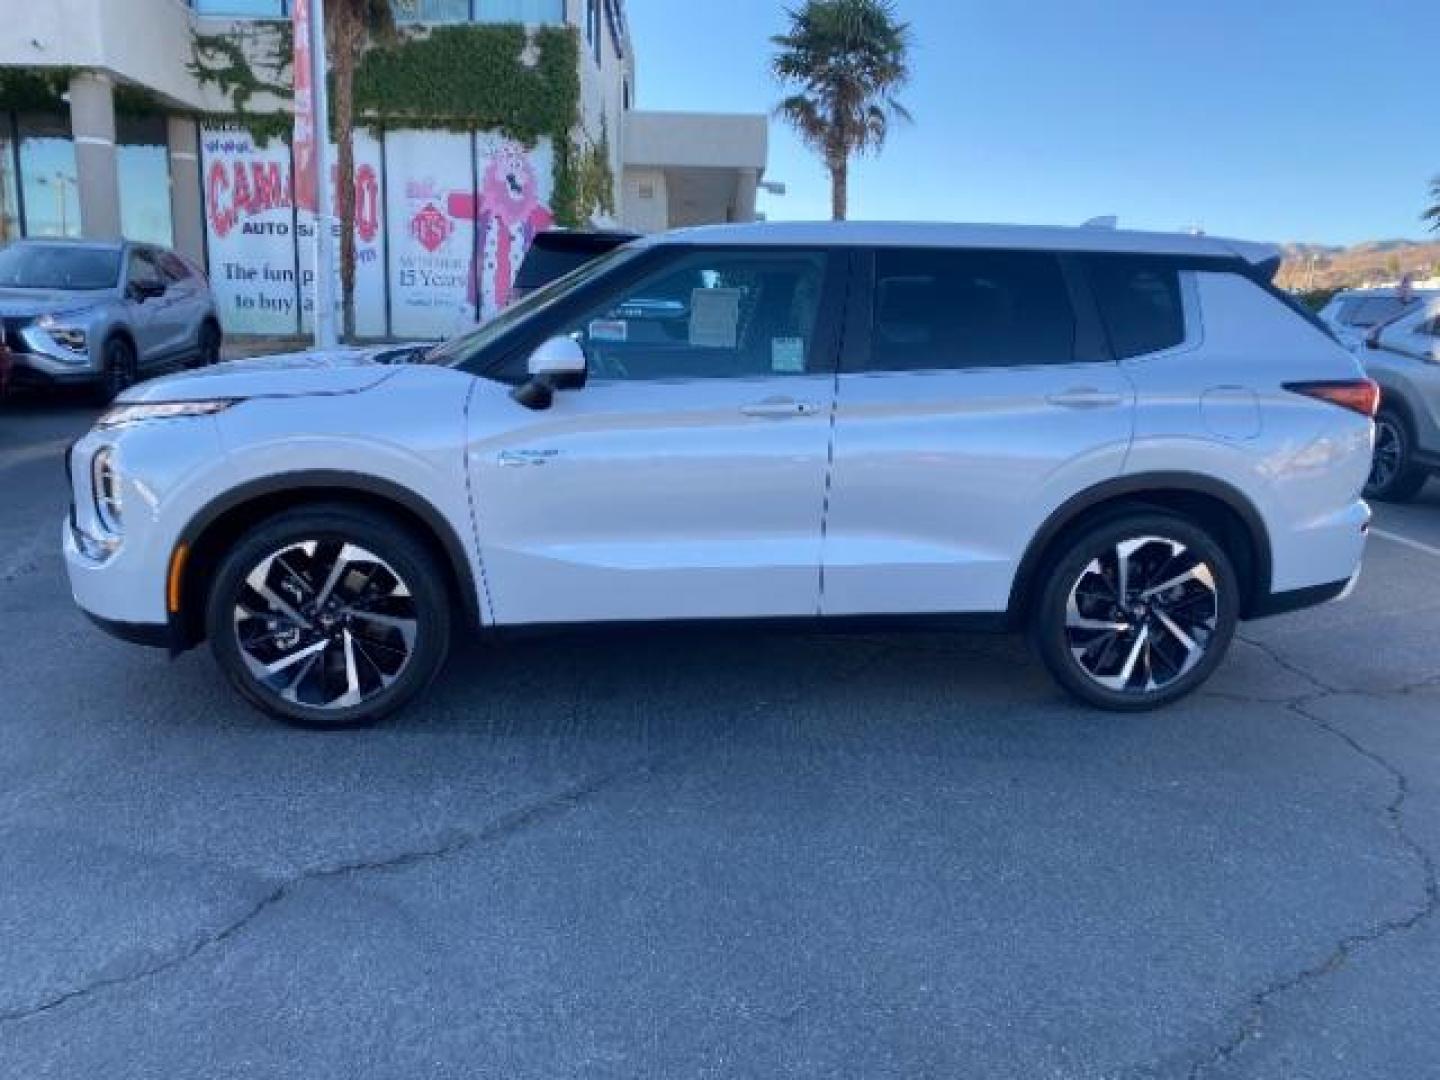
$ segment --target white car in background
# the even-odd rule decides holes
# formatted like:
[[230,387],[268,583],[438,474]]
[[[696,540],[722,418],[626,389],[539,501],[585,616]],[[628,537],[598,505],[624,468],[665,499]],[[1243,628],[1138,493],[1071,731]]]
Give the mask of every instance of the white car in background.
[[1420,307],[1427,301],[1440,296],[1440,290],[1420,290],[1396,286],[1376,288],[1343,290],[1335,294],[1319,313],[1320,318],[1343,344],[1350,348],[1361,348],[1372,331]]
[[942,618],[959,627],[1025,628],[1055,679],[1085,703],[1121,711],[1156,707],[1196,689],[1220,664],[1239,621],[1340,598],[1358,575],[1370,514],[1359,493],[1370,468],[1377,389],[1350,352],[1270,282],[1280,260],[1273,248],[1203,237],[1082,229],[869,223],[713,226],[636,240],[529,295],[485,326],[438,348],[288,357],[224,365],[131,389],[70,452],[72,510],[62,532],[71,586],[80,606],[114,634],[180,651],[208,637],[220,666],[247,700],[292,723],[335,728],[373,721],[415,697],[440,670],[456,623],[474,629],[689,620],[761,620],[830,629]]
[[1412,304],[1408,312],[1371,331],[1366,339],[1363,359],[1368,373],[1382,388],[1381,407],[1376,419],[1376,446],[1371,475],[1365,490],[1366,497],[1389,501],[1405,501],[1417,495],[1431,475],[1440,473],[1440,298]]

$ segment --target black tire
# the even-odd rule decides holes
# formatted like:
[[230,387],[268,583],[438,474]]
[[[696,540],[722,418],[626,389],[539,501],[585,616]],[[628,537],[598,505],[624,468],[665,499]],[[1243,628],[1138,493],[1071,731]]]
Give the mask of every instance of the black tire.
[[[225,554],[215,574],[206,609],[207,631],[216,660],[240,694],[257,707],[292,725],[317,729],[346,729],[372,724],[400,709],[431,683],[444,663],[450,643],[451,615],[445,576],[426,544],[408,528],[383,514],[343,504],[286,511],[251,529]],[[266,664],[280,666],[267,683],[260,678]],[[312,610],[328,583],[329,600],[321,610]],[[253,573],[265,588],[257,591],[248,581]]]
[[103,346],[103,365],[100,381],[96,389],[96,395],[103,405],[113,401],[126,389],[138,380],[137,356],[134,347],[126,338],[117,335],[108,339]]
[[[1231,559],[1209,532],[1187,519],[1164,511],[1136,508],[1062,538],[1045,571],[1044,586],[1031,614],[1031,641],[1056,682],[1081,701],[1106,710],[1130,712],[1156,708],[1183,697],[1206,681],[1222,660],[1233,638],[1239,614],[1240,584]],[[1126,598],[1118,604],[1114,596],[1121,550],[1128,550]],[[1146,590],[1179,577],[1185,581],[1147,597]],[[1075,613],[1069,611],[1072,592],[1076,595]]]
[[223,342],[223,334],[219,325],[208,320],[200,329],[197,344],[197,350],[191,366],[197,368],[212,366],[220,361]]
[[1413,462],[1415,439],[1409,423],[1402,414],[1394,410],[1382,409],[1376,417],[1376,441],[1371,473],[1364,488],[1364,496],[1369,499],[1390,502],[1404,502],[1413,499],[1424,486],[1428,478],[1428,472]]

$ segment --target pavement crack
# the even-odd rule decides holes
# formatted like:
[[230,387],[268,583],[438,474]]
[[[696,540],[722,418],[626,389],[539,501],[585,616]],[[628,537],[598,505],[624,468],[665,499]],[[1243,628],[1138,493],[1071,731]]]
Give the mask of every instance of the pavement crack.
[[1260,640],[1237,634],[1236,639],[1259,650],[1279,667],[1305,681],[1326,694],[1336,694],[1344,692],[1342,689],[1326,682],[1287,658],[1273,646]]
[[312,867],[276,882],[272,888],[224,926],[141,968],[114,975],[100,977],[31,1005],[0,1012],[0,1025],[22,1022],[110,989],[140,983],[183,966],[202,953],[215,948],[240,935],[262,915],[308,884],[358,875],[387,872],[446,859],[483,844],[499,842],[512,835],[561,816],[582,805],[603,790],[629,779],[647,775],[663,762],[663,754],[588,779],[497,817],[479,830],[453,830],[434,843],[383,856]]
[[[1228,1062],[1259,1034],[1266,1009],[1279,997],[1326,977],[1341,968],[1353,955],[1386,938],[1412,930],[1440,910],[1440,875],[1435,858],[1406,827],[1403,810],[1412,790],[1407,774],[1382,754],[1364,745],[1359,739],[1312,711],[1314,703],[1335,696],[1343,696],[1344,691],[1329,691],[1298,697],[1284,703],[1286,708],[1345,745],[1352,752],[1388,774],[1394,785],[1394,794],[1383,810],[1387,823],[1396,840],[1421,870],[1424,891],[1420,902],[1408,915],[1382,920],[1340,939],[1320,962],[1270,982],[1249,997],[1243,1020],[1228,1039],[1190,1067],[1186,1077],[1195,1080]],[[1288,669],[1301,673],[1264,647],[1260,647]],[[1322,685],[1319,680],[1304,674],[1315,685]],[[1433,685],[1434,679],[1415,686]],[[1396,693],[1408,693],[1412,688],[1404,688]]]

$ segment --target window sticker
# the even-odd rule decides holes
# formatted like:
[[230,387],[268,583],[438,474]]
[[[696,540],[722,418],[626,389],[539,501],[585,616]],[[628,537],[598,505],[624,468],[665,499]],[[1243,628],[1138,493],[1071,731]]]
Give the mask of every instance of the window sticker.
[[624,320],[592,320],[588,327],[588,338],[592,341],[626,342],[628,338],[628,322]]
[[771,370],[776,373],[803,373],[805,368],[805,342],[803,338],[795,337],[784,337],[771,339]]
[[733,349],[737,347],[742,290],[726,288],[705,288],[692,291],[689,333],[689,343],[692,347]]

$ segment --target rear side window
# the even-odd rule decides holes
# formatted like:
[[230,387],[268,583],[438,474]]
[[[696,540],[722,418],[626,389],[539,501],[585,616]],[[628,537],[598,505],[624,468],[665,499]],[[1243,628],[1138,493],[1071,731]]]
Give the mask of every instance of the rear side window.
[[1413,301],[1408,303],[1396,297],[1362,297],[1347,301],[1342,309],[1340,320],[1344,325],[1360,329],[1369,329],[1390,321],[1407,310]]
[[1142,256],[1096,254],[1083,257],[1090,284],[1116,357],[1122,359],[1156,352],[1183,344],[1186,336],[1184,310],[1177,267],[1167,259]]
[[876,252],[870,370],[887,371],[1022,366],[1072,362],[1075,358],[1076,318],[1060,263],[1053,254],[1038,252],[882,249]]

